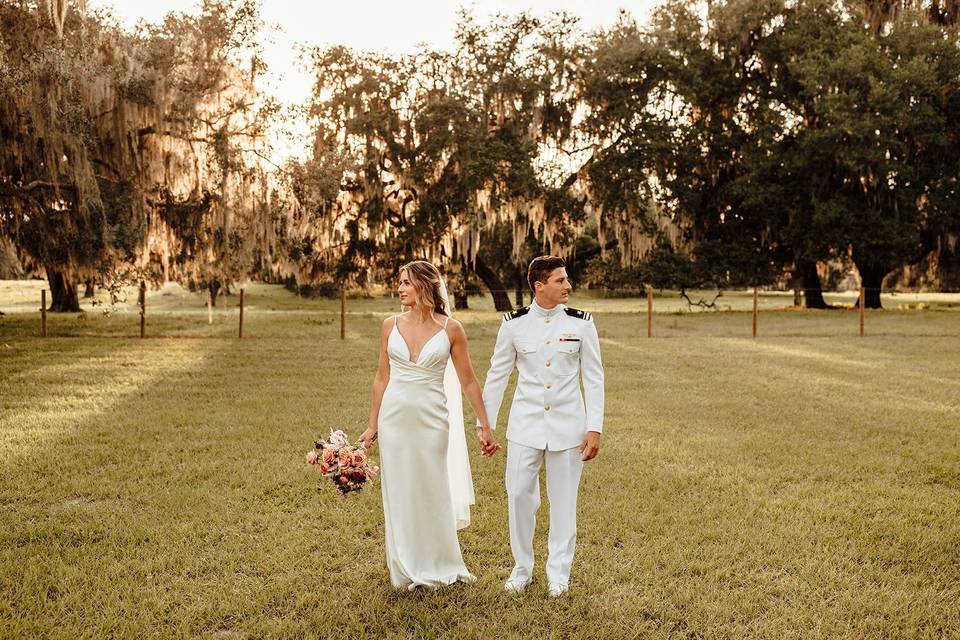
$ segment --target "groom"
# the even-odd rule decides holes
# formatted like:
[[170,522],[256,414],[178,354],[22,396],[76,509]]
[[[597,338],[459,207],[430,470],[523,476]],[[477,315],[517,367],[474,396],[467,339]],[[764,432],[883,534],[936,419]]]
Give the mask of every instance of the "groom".
[[576,540],[576,503],[582,464],[598,455],[604,405],[604,377],[597,331],[589,313],[565,306],[572,288],[562,258],[544,255],[530,262],[527,279],[535,294],[531,305],[504,315],[483,391],[484,404],[493,427],[514,365],[520,373],[509,417],[507,433],[508,444],[506,477],[510,538],[515,566],[504,588],[516,594],[526,589],[532,579],[535,515],[540,503],[539,474],[542,465],[546,467],[547,492],[550,504],[550,522],[546,570],[549,594],[555,598],[567,591]]

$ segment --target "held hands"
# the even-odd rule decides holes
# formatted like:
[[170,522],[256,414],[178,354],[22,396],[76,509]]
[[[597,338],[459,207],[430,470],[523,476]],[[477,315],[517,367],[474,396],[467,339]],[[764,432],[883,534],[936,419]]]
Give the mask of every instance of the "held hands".
[[492,457],[501,447],[494,437],[492,432],[489,426],[482,427],[478,426],[476,429],[476,434],[482,450],[482,455],[486,457]]
[[368,427],[368,429],[360,436],[360,440],[366,450],[367,448],[368,452],[372,447],[378,436],[377,429],[372,427]]
[[600,434],[590,430],[578,448],[581,453],[581,459],[584,461],[588,461],[594,458],[598,454],[600,446]]

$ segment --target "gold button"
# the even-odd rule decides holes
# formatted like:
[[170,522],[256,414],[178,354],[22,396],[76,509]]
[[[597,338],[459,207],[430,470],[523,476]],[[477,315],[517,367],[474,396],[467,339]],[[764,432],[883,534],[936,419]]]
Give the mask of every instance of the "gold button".
[[546,405],[545,408],[546,411],[549,411],[550,409],[550,405]]
[[547,367],[550,367],[551,366],[551,362],[549,361],[547,361],[546,364]]
[[550,384],[546,384],[545,387],[547,389],[549,389],[553,386]]

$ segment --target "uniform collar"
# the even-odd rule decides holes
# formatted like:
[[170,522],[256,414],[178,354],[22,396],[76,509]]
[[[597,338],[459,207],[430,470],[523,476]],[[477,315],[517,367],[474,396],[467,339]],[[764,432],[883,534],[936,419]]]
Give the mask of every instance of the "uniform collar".
[[567,307],[563,304],[558,304],[551,309],[545,309],[538,304],[534,298],[530,305],[530,309],[540,316],[547,317],[552,317],[562,312]]

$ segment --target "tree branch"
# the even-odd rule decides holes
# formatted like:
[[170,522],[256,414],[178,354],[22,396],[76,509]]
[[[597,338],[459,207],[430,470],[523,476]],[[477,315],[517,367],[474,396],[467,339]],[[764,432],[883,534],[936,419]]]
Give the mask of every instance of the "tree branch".
[[252,153],[264,160],[274,167],[279,171],[285,175],[293,175],[288,171],[279,165],[278,165],[270,158],[258,150],[256,149],[250,149],[238,148],[240,152]]
[[70,183],[60,184],[53,182],[35,180],[19,188],[20,190],[28,192],[42,188],[76,190],[76,185]]
[[708,303],[702,298],[696,302],[692,301],[687,294],[684,287],[681,287],[680,292],[680,297],[688,302],[688,308],[692,308],[694,306],[699,306],[703,308],[717,309],[716,302],[722,295],[722,290],[718,291],[711,302]]

